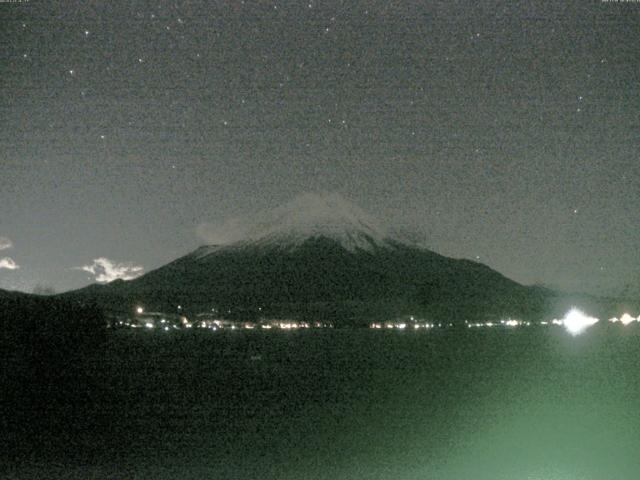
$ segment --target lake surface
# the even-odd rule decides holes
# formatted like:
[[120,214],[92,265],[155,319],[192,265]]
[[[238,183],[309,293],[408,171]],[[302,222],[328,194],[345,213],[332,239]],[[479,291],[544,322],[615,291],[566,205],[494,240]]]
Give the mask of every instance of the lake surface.
[[424,331],[322,330],[283,332],[170,332],[116,331],[111,334],[106,352],[99,352],[88,367],[92,380],[84,405],[70,406],[57,425],[46,425],[47,432],[23,448],[21,455],[5,461],[5,478],[182,479],[444,479],[567,480],[634,479],[640,476],[640,419],[640,326],[598,325],[574,338],[559,327],[473,330],[451,329]]

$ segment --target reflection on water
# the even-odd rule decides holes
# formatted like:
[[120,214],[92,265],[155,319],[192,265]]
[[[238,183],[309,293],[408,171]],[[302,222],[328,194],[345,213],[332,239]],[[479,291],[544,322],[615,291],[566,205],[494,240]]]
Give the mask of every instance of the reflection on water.
[[30,475],[61,476],[63,471],[76,478],[154,478],[407,479],[548,479],[636,479],[640,461],[635,448],[640,440],[640,418],[637,414],[640,385],[635,365],[640,352],[639,329],[634,324],[626,327],[605,321],[574,337],[557,328],[436,329],[406,332],[391,330],[316,330],[277,333],[256,331],[211,335],[184,332],[173,336],[151,335],[141,330],[115,332],[108,356],[97,360],[96,370],[108,393],[96,410],[95,428],[73,439],[77,448],[92,444],[92,456],[65,461],[65,449],[42,452],[39,462],[25,462],[16,478]]

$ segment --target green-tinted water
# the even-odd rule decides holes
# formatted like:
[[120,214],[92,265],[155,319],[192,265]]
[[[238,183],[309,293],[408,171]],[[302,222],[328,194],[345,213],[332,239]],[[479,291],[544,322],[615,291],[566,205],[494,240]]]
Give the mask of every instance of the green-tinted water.
[[106,354],[95,359],[91,370],[103,393],[89,409],[92,419],[69,417],[80,424],[69,437],[47,443],[40,453],[11,464],[10,477],[196,479],[204,478],[247,479],[498,479],[593,480],[637,478],[640,471],[640,414],[640,382],[636,363],[640,350],[640,329],[634,326],[597,326],[575,338],[556,327],[482,330],[452,330],[417,332],[349,331],[187,333],[114,332]]

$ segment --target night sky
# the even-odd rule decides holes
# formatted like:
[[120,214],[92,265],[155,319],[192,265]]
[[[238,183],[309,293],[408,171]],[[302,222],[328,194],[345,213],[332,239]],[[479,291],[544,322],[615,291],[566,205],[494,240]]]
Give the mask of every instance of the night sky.
[[567,289],[606,292],[640,282],[640,94],[640,3],[587,0],[482,2],[352,1],[201,1],[61,2],[33,0],[25,3],[0,3],[0,112],[0,288],[31,291],[37,286],[63,291],[117,275],[132,276],[167,263],[201,245],[197,227],[277,206],[306,191],[337,191],[394,228],[415,232],[430,248],[445,255],[476,259],[525,284],[537,282]]

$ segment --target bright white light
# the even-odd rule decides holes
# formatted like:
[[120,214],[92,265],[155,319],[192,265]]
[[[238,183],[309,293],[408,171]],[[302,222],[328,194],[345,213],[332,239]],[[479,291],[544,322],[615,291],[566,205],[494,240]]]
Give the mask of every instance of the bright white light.
[[633,317],[631,317],[628,313],[624,313],[620,319],[620,322],[625,326],[633,322],[637,320]]
[[136,311],[138,314],[142,314],[144,311],[145,310],[141,307],[137,307],[136,310]]
[[520,322],[516,320],[513,320],[509,319],[504,322],[505,325],[511,327],[519,326]]
[[562,322],[565,328],[571,335],[575,336],[581,333],[589,327],[593,325],[599,321],[597,318],[589,317],[579,310],[574,308],[568,312]]
[[154,328],[154,324],[149,322],[145,324],[146,327],[150,329]]

